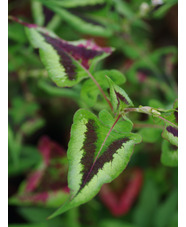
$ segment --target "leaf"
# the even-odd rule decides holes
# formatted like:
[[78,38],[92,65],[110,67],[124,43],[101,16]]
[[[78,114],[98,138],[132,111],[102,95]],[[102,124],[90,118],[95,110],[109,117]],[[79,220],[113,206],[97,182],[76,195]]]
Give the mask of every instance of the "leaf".
[[176,100],[173,106],[174,111],[173,111],[169,114],[170,113],[166,114],[165,112],[164,116],[165,114],[164,118],[168,121],[166,121],[166,125],[162,134],[162,137],[167,140],[172,144],[176,146],[178,146],[178,101]]
[[52,2],[48,1],[50,2],[44,2],[42,3],[51,10],[55,12],[57,14],[64,20],[69,24],[75,29],[81,32],[81,33],[93,35],[95,36],[99,36],[108,37],[112,35],[112,31],[109,28],[99,21],[91,17],[83,13],[86,12],[86,8],[82,11],[84,12],[78,12],[80,11],[80,7],[84,7],[83,6],[79,6],[77,9],[76,13],[72,11],[68,8],[69,9],[60,6],[59,4],[55,5],[54,5],[52,0]]
[[142,191],[139,201],[133,215],[134,224],[135,224],[139,227],[147,227],[152,226],[152,219],[154,216],[155,211],[157,210],[158,204],[158,191],[157,187],[153,181],[152,180],[148,180],[144,185]]
[[170,1],[165,1],[165,4],[164,4],[158,8],[158,9],[154,11],[152,15],[153,15],[154,18],[159,19],[165,16],[165,15],[171,7],[178,3],[178,1],[176,0],[172,0]]
[[161,162],[166,166],[168,166],[173,167],[178,166],[178,148],[175,146],[174,146],[167,141],[165,139],[162,144],[162,145]]
[[[94,75],[94,77],[104,91],[107,92],[107,90],[109,87],[107,80],[105,76],[107,75],[110,78],[118,85],[124,84],[126,80],[123,74],[120,72],[116,70],[103,70],[96,72]],[[81,91],[81,97],[91,108],[96,103],[98,96],[100,93],[99,89],[97,87],[94,82],[90,79],[84,82]]]
[[[171,47],[166,47],[160,48],[151,53],[146,57],[139,58],[139,60],[134,62],[131,67],[127,70],[126,75],[128,80],[134,83],[144,82],[146,79],[151,78],[157,78],[158,80],[162,80],[162,79],[167,82],[168,78],[167,72],[167,68],[166,64],[167,64],[166,58],[167,56],[171,57],[171,62],[169,63],[174,64],[177,60],[177,50],[178,49],[173,46],[169,46]],[[172,91],[171,89],[171,93],[170,96],[172,96],[175,100],[175,94],[173,97]],[[162,76],[161,77],[158,75],[162,74]]]
[[[153,117],[149,117],[148,119],[141,124],[141,122],[135,124],[135,126],[137,129],[139,124],[139,129],[138,133],[142,136],[143,140],[143,142],[150,143],[154,143],[159,141],[160,139],[161,141],[161,135],[163,126],[163,122],[162,125],[155,125],[154,119]],[[144,128],[140,128],[141,125]]]
[[[65,0],[61,1],[57,0],[48,0],[47,2],[51,2],[55,5],[60,6],[67,8],[83,6],[93,6],[97,4],[101,4],[105,3],[105,0],[77,0],[79,1],[75,0]],[[41,2],[46,3],[46,1],[47,0],[38,0]]]
[[87,41],[83,40],[74,42],[68,42],[59,38],[54,34],[42,28],[36,27],[26,27],[26,32],[30,41],[35,48],[39,48],[40,54],[41,59],[48,72],[49,76],[58,86],[63,87],[69,87],[73,86],[78,83],[83,79],[89,76],[87,70],[93,68],[98,61],[108,56],[112,52],[112,48],[101,48],[91,41],[87,40]]
[[22,125],[20,129],[24,134],[29,136],[30,135],[34,133],[36,131],[41,128],[45,125],[45,120],[41,118],[34,118],[36,119],[32,119],[27,121]]
[[129,212],[131,209],[140,191],[143,181],[143,174],[142,170],[138,168],[134,168],[134,169],[127,171],[123,172],[120,176],[109,184],[104,184],[101,189],[99,193],[99,196],[104,205],[109,209],[113,216],[121,216]]
[[[133,123],[129,120],[125,119],[121,120],[121,118],[114,127],[114,131],[118,132],[119,133],[127,132],[131,132],[131,131],[133,127]],[[102,123],[107,126],[111,128],[113,124],[114,120],[112,115],[106,110],[102,110],[99,114],[99,117]]]
[[71,136],[68,148],[67,155],[69,163],[68,182],[68,186],[70,190],[71,199],[68,201],[53,214],[49,217],[54,217],[72,208],[80,205],[92,199],[97,194],[104,183],[109,183],[119,175],[127,165],[133,152],[134,145],[142,141],[139,135],[131,133],[118,133],[106,126],[92,113],[87,110],[81,109],[76,112],[71,130]]
[[45,21],[45,15],[44,17],[43,7],[41,3],[37,1],[33,0],[31,4],[33,17],[34,18],[34,22],[40,26],[43,26]]
[[21,97],[17,96],[12,100],[12,104],[9,110],[9,114],[12,118],[14,123],[17,124],[21,124],[26,118],[30,117],[34,117],[37,112],[39,109],[39,105],[35,102],[27,102]]
[[35,171],[31,172],[25,181],[22,182],[20,188],[19,186],[18,194],[9,199],[10,204],[23,205],[23,204],[30,205],[40,205],[48,207],[57,207],[66,200],[69,196],[69,190],[67,186],[66,177],[67,173],[66,156],[64,149],[54,142],[50,140],[47,136],[44,136],[40,139],[38,148],[41,154],[43,159],[42,161]]
[[173,190],[169,195],[165,202],[160,205],[157,210],[156,215],[155,213],[154,223],[156,227],[165,227],[170,226],[172,222],[171,218],[175,213],[177,210],[178,198],[178,194],[177,190]]
[[124,109],[125,107],[129,106],[133,106],[133,103],[132,102],[125,91],[120,87],[115,84],[109,77],[107,77],[109,85],[110,85],[110,94],[111,102],[113,106],[115,113],[118,109],[119,111]]

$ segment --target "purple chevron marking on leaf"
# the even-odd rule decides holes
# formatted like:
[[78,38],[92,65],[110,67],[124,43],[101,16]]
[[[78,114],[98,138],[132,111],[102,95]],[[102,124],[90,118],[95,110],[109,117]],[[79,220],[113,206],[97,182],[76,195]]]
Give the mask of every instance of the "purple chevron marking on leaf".
[[119,104],[120,100],[124,102],[125,104],[129,105],[129,104],[125,97],[119,93],[115,91],[116,96]]
[[120,147],[121,149],[122,144],[127,142],[130,139],[128,138],[123,138],[125,139],[120,139],[115,141],[110,144],[105,152],[99,157],[95,163],[95,164],[92,170],[88,176],[88,178],[86,173],[86,176],[82,178],[87,180],[86,181],[84,180],[81,185],[79,191],[89,182],[90,182],[93,177],[97,174],[99,170],[103,168],[104,164],[112,161],[113,160],[113,156]]
[[46,34],[41,33],[44,37],[47,42],[53,46],[53,47],[61,57],[61,62],[64,66],[67,73],[69,75],[69,79],[71,80],[75,79],[76,73],[76,68],[72,61],[71,57],[78,61],[80,60],[81,65],[87,69],[89,69],[90,66],[89,61],[97,56],[99,56],[104,53],[104,52],[109,53],[111,52],[111,48],[102,48],[98,46],[90,41],[89,42],[88,40],[86,44],[80,44],[76,46],[69,43],[68,42],[61,39],[51,37]]

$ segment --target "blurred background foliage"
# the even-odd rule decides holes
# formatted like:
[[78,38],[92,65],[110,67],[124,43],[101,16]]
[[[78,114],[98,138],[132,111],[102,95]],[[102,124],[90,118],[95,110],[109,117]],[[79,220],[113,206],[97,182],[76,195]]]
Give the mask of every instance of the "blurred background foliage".
[[[161,146],[163,140],[161,137],[162,127],[151,128],[151,124],[156,124],[153,118],[148,118],[142,114],[135,114],[131,116],[134,123],[134,131],[139,131],[143,138],[143,143],[135,147],[134,153],[126,170],[116,180],[102,188],[98,196],[86,204],[73,209],[54,219],[50,220],[45,219],[68,197],[67,176],[68,164],[66,158],[66,152],[70,134],[70,129],[75,111],[80,107],[88,107],[85,101],[86,95],[81,93],[81,86],[92,86],[83,81],[72,89],[56,87],[48,78],[37,52],[28,42],[23,26],[13,22],[9,22],[9,104],[9,198],[9,227],[51,227],[79,227],[83,226],[116,227],[176,227],[178,223],[177,202],[177,167],[169,167],[161,163],[161,149],[165,152],[170,149],[166,140]],[[178,33],[177,22],[178,14],[177,0],[154,0],[150,1],[137,0],[23,0],[9,0],[9,15],[15,16],[27,22],[45,26],[65,40],[92,39],[100,46],[113,46],[116,52],[97,65],[97,70],[108,69],[117,69],[127,78],[124,87],[136,106],[141,105],[149,105],[153,107],[171,108],[177,96],[177,47]],[[96,114],[103,107],[99,99],[92,108]]]

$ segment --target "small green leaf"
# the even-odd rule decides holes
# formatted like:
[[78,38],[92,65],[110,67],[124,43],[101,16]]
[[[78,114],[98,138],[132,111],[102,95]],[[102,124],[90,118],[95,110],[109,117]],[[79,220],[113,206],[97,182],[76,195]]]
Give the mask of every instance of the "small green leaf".
[[71,199],[68,201],[53,214],[50,217],[54,217],[72,208],[80,205],[92,199],[97,194],[104,183],[109,183],[119,175],[127,165],[133,152],[134,145],[140,142],[141,138],[139,135],[127,132],[116,132],[114,127],[110,131],[110,127],[106,126],[92,113],[87,110],[81,109],[76,112],[71,130],[71,136],[67,153],[69,163],[68,182],[68,186],[70,189]]
[[[104,91],[107,92],[107,90],[109,87],[107,80],[105,76],[107,75],[110,78],[118,85],[124,84],[126,80],[124,75],[120,72],[116,70],[103,70],[96,72],[94,75],[94,77]],[[87,104],[87,105],[91,107],[94,106],[100,93],[99,89],[97,87],[94,82],[90,79],[84,82],[81,91],[81,97]]]
[[115,84],[109,77],[107,77],[110,88],[110,94],[111,102],[113,106],[115,113],[118,109],[119,111],[124,109],[124,108],[129,106],[133,106],[133,103],[132,102],[125,91],[120,87]]
[[[126,118],[125,117],[122,121],[121,118],[116,125],[115,124],[114,130],[119,133],[122,132],[120,133],[127,132],[131,132],[133,125],[133,123],[129,120]],[[111,114],[106,110],[102,110],[99,114],[99,118],[102,122],[102,123],[111,128],[113,124],[114,119],[113,118]]]

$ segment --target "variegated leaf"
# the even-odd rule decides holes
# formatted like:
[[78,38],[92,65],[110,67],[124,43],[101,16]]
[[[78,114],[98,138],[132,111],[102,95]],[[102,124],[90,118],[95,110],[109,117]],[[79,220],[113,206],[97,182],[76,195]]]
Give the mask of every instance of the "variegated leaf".
[[131,100],[128,96],[126,92],[120,87],[113,82],[109,77],[107,77],[110,87],[110,94],[111,102],[113,106],[115,113],[118,110],[124,110],[122,109],[128,106],[133,106],[133,104]]
[[90,40],[85,40],[70,42],[61,39],[51,32],[37,26],[32,26],[26,25],[26,32],[29,39],[31,43],[35,48],[39,48],[41,60],[46,68],[48,72],[49,76],[58,86],[63,87],[69,87],[73,86],[78,83],[83,79],[89,76],[87,70],[91,70],[95,65],[98,61],[108,56],[112,52],[112,48],[102,48],[98,46]]
[[171,116],[166,117],[166,120],[168,120],[166,123],[166,125],[162,134],[162,137],[167,140],[173,145],[178,146],[178,102],[177,99],[173,106],[174,111],[169,115]]
[[[112,129],[106,125],[92,113],[87,110],[81,109],[76,112],[71,130],[71,136],[68,148],[67,155],[69,163],[68,180],[68,186],[70,189],[71,199],[69,200],[50,217],[53,217],[62,213],[72,208],[80,205],[90,200],[97,194],[104,183],[109,183],[119,175],[126,167],[129,161],[133,151],[134,145],[141,141],[141,137],[136,134],[128,132],[116,131],[120,128]],[[116,120],[113,119],[112,126]]]

